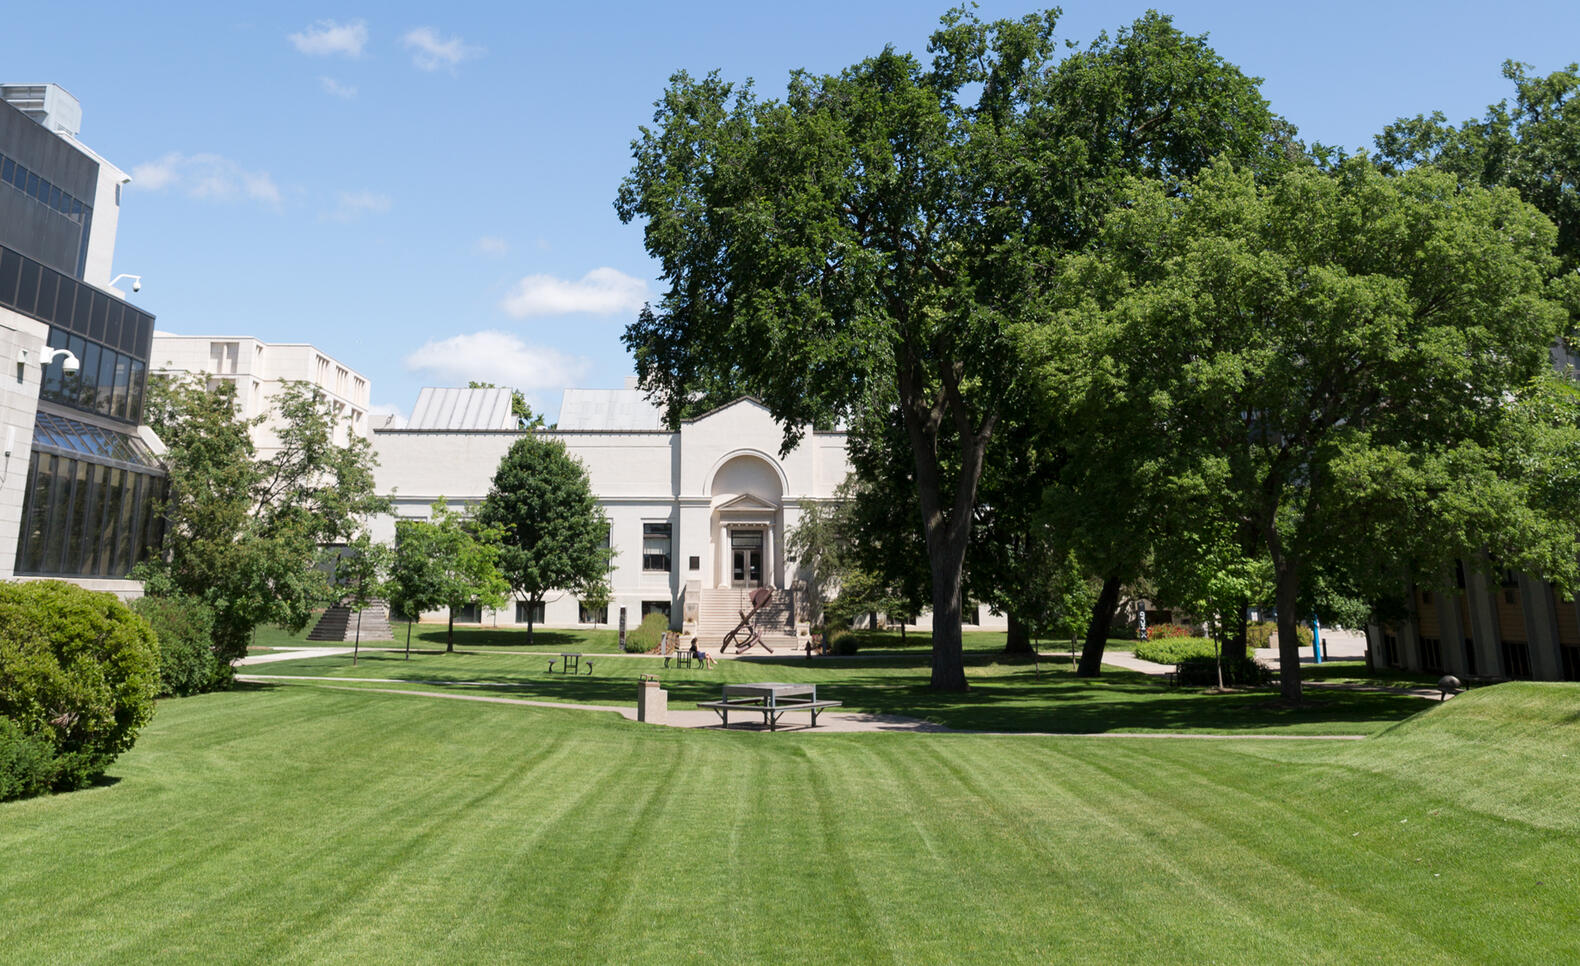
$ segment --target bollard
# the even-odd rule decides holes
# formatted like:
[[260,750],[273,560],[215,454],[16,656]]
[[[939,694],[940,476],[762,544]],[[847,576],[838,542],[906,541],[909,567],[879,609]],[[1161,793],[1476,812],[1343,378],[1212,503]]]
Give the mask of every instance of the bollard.
[[659,686],[660,682],[654,677],[644,675],[639,683],[637,699],[637,721],[658,724],[667,724],[667,692]]

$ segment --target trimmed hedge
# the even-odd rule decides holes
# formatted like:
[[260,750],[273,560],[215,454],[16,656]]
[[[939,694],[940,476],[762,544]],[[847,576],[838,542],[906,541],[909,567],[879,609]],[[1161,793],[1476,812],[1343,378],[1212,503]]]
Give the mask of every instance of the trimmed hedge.
[[144,597],[133,602],[131,609],[148,622],[156,634],[159,650],[160,696],[183,696],[228,688],[234,679],[234,669],[215,655],[212,642],[213,610],[197,598],[180,596],[166,598]]
[[39,795],[49,791],[54,781],[56,771],[53,747],[49,741],[42,737],[25,734],[19,726],[8,718],[0,717],[0,802]]
[[825,632],[824,640],[831,653],[835,655],[852,655],[858,653],[861,642],[859,635],[849,627],[837,627]]
[[657,648],[661,643],[664,633],[669,630],[669,616],[655,612],[645,616],[638,627],[630,631],[626,636],[625,651],[629,653],[647,653]]
[[[1225,661],[1223,665],[1223,681],[1226,686],[1260,686],[1268,684],[1273,679],[1273,672],[1269,667],[1254,659],[1247,658],[1239,661]],[[1210,657],[1193,657],[1177,663],[1177,683],[1186,686],[1200,686],[1215,687],[1218,683],[1218,672],[1215,660]]]
[[58,791],[80,788],[98,778],[120,753],[131,747],[141,727],[152,718],[159,683],[157,642],[151,628],[111,594],[91,592],[64,582],[0,583],[0,716],[11,720],[23,735],[48,741],[54,757],[53,788]]
[[1214,658],[1215,654],[1213,642],[1209,639],[1197,637],[1168,637],[1160,639],[1137,642],[1133,649],[1134,656],[1139,659],[1162,664],[1176,664],[1187,659],[1199,657]]
[[[1277,622],[1267,621],[1247,624],[1247,647],[1254,649],[1271,647],[1270,641],[1272,636],[1277,630]],[[1297,637],[1301,648],[1309,648],[1313,645],[1312,631],[1309,624],[1302,623],[1297,625]]]

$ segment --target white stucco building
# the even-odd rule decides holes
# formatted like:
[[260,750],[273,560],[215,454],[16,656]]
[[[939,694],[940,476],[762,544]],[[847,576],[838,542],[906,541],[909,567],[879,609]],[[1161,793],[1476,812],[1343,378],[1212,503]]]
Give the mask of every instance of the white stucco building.
[[[808,431],[793,451],[779,456],[783,433],[763,404],[744,397],[684,423],[674,432],[663,427],[662,413],[633,388],[616,390],[566,390],[557,429],[542,434],[564,442],[569,452],[581,461],[611,523],[613,604],[607,613],[592,613],[570,594],[552,595],[535,619],[550,627],[617,623],[623,607],[630,627],[654,609],[669,614],[673,628],[694,620],[705,642],[732,628],[744,595],[757,586],[775,590],[763,627],[789,634],[798,566],[785,541],[808,505],[831,499],[849,471],[844,431]],[[394,541],[394,518],[428,518],[432,503],[442,496],[453,506],[471,506],[482,499],[501,459],[519,435],[509,410],[509,390],[424,389],[407,427],[373,430],[379,492],[393,496],[395,515],[374,522],[374,539]],[[526,624],[525,603],[498,612],[468,613],[463,618],[497,625]]]
[[253,441],[260,457],[270,456],[280,448],[273,418],[273,401],[287,382],[307,382],[324,392],[339,420],[335,442],[344,446],[352,435],[368,437],[370,385],[365,376],[307,343],[269,343],[247,336],[186,336],[157,331],[153,338],[150,371],[175,376],[203,374],[211,386],[220,380],[234,382],[241,416],[246,420],[262,414],[271,417],[253,431]]

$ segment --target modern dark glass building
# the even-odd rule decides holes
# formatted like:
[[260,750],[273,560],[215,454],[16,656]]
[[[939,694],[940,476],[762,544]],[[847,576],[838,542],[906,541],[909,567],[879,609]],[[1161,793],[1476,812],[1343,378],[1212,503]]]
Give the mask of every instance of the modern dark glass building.
[[6,447],[0,469],[0,576],[58,577],[133,593],[136,585],[117,586],[161,543],[168,480],[157,455],[162,445],[141,421],[154,318],[125,300],[108,279],[124,174],[76,140],[77,102],[54,85],[3,85],[0,106],[0,353],[16,373],[0,386],[0,419]]

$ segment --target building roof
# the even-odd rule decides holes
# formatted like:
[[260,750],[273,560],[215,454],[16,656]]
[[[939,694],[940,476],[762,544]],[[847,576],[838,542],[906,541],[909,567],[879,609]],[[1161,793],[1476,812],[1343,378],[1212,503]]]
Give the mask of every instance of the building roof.
[[564,390],[557,427],[559,431],[612,430],[642,431],[663,430],[667,428],[664,423],[662,409],[647,400],[643,391],[636,389],[568,389]]
[[423,387],[420,393],[411,417],[406,428],[425,430],[513,430],[518,426],[511,407],[511,390],[507,388],[484,388],[480,389]]

